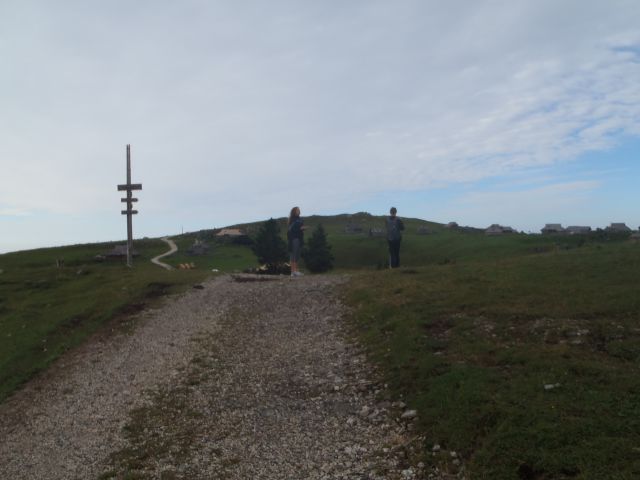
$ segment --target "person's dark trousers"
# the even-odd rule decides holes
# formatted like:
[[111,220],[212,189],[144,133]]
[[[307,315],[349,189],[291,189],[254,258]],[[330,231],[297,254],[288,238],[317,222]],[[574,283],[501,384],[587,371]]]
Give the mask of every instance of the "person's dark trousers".
[[400,263],[399,254],[400,249],[401,239],[395,240],[388,240],[390,259],[390,268],[398,268]]

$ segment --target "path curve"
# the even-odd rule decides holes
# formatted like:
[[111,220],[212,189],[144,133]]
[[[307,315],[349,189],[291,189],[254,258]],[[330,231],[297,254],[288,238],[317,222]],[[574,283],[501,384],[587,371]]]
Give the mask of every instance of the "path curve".
[[160,239],[165,242],[170,246],[170,250],[152,259],[151,262],[159,266],[168,270],[173,270],[173,267],[171,265],[161,262],[160,259],[173,254],[178,250],[178,248],[174,241],[166,237]]

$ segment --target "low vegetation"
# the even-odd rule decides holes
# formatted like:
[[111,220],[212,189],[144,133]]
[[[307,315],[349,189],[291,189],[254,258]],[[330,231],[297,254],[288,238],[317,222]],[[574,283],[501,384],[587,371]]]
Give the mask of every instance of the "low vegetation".
[[[541,250],[536,253],[493,258],[480,253],[463,262],[453,256],[450,262],[357,276],[346,297],[355,308],[354,319],[357,332],[373,359],[380,365],[392,389],[419,412],[420,426],[426,437],[425,459],[455,473],[450,456],[430,454],[435,444],[461,455],[472,478],[519,479],[628,479],[640,477],[640,297],[640,250],[637,245],[619,241],[611,243],[587,242],[578,248]],[[522,240],[511,238],[515,245]]]
[[287,244],[283,239],[281,235],[280,228],[277,221],[272,218],[262,224],[256,233],[254,243],[252,248],[257,258],[259,263],[264,264],[272,268],[287,260]]
[[318,224],[313,231],[307,241],[302,254],[303,260],[306,267],[310,272],[317,273],[321,273],[329,271],[333,266],[334,257],[331,251],[331,247],[328,242],[326,233],[322,225]]

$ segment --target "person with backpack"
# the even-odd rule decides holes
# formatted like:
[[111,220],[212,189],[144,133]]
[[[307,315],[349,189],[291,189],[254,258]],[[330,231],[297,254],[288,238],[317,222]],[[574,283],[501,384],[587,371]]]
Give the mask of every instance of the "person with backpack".
[[388,243],[390,257],[389,268],[398,268],[400,263],[399,253],[402,236],[402,232],[404,229],[404,223],[396,216],[397,210],[394,206],[390,210],[390,214],[386,220],[387,239]]

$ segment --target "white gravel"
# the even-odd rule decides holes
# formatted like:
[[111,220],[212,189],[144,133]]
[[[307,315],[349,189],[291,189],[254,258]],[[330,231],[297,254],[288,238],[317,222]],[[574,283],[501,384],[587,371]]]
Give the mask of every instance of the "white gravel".
[[137,315],[134,333],[97,337],[68,355],[0,406],[0,479],[65,479],[124,478],[128,471],[137,473],[136,478],[198,479],[373,479],[428,478],[422,464],[418,465],[411,451],[422,442],[412,431],[413,418],[401,419],[402,404],[384,400],[384,390],[357,347],[345,339],[343,317],[345,310],[335,293],[346,278],[335,276],[282,277],[267,281],[246,281],[254,278],[222,276],[167,302],[160,308]]

